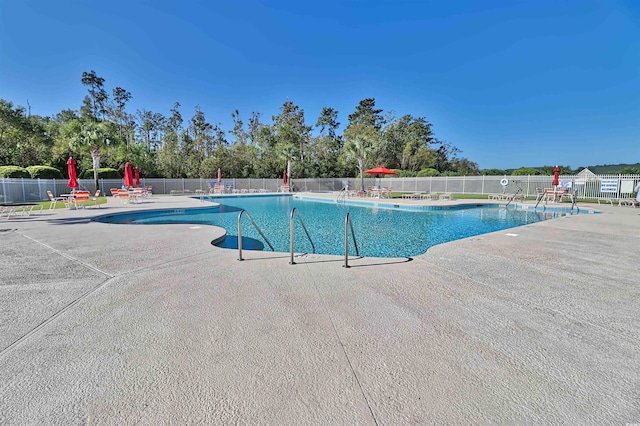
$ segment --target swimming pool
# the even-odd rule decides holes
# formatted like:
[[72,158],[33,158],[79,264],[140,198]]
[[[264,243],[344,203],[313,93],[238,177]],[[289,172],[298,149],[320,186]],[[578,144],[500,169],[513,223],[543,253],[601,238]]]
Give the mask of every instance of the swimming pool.
[[[349,212],[353,224],[360,255],[369,257],[410,257],[425,253],[430,247],[446,242],[546,220],[567,214],[559,211],[539,211],[501,207],[497,205],[467,205],[446,207],[400,206],[392,203],[380,203],[377,208],[368,203],[354,201],[349,204],[337,203],[332,199],[322,200],[284,195],[262,196],[228,196],[216,198],[220,206],[203,209],[177,209],[113,214],[93,219],[100,222],[130,224],[170,224],[183,223],[213,225],[224,228],[227,232],[227,237],[216,245],[228,248],[237,248],[237,221],[240,210],[247,210],[277,252],[289,252],[289,227],[291,210],[295,207],[300,214],[319,254],[344,255],[344,226],[346,213]],[[243,248],[251,250],[270,250],[248,219],[243,219]],[[296,217],[295,224],[295,253],[311,253],[311,246]],[[349,255],[355,255],[354,244],[350,241]]]

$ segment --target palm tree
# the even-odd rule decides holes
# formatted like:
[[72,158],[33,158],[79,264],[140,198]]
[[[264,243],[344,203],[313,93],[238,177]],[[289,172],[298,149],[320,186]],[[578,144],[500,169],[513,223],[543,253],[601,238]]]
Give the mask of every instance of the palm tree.
[[360,173],[361,179],[361,190],[364,190],[364,171],[366,158],[373,148],[373,144],[371,143],[370,139],[360,134],[358,134],[352,138],[348,138],[344,148],[348,159],[355,158],[357,161],[357,167]]
[[77,121],[70,123],[72,126],[71,130],[72,134],[70,140],[70,147],[74,150],[88,150],[92,156],[95,186],[96,190],[99,189],[98,171],[100,164],[100,157],[102,149],[111,143],[111,133],[105,122],[97,122],[91,120],[83,122]]

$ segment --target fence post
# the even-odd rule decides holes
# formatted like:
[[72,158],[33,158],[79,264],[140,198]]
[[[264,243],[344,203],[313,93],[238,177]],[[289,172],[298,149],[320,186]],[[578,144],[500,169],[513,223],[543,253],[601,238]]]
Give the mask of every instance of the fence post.
[[26,202],[26,195],[24,182],[24,178],[21,178],[22,188],[23,199],[22,202]]

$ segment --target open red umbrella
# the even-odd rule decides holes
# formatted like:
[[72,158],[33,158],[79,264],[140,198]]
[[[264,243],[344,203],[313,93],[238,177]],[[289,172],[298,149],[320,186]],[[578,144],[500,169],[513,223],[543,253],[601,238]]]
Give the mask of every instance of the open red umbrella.
[[129,188],[133,187],[133,180],[131,164],[128,162],[125,163],[124,172],[124,187]]
[[77,179],[76,170],[76,164],[75,160],[71,157],[70,157],[67,162],[69,179],[67,186],[73,189],[77,189],[79,186]]
[[558,166],[556,165],[553,171],[553,181],[552,185],[556,187],[559,185],[559,178],[560,170]]
[[288,179],[287,176],[287,172],[288,171],[284,170],[283,175],[283,184],[287,184]]
[[140,179],[139,170],[136,166],[134,173],[135,171],[135,185],[140,185]]
[[381,166],[378,166],[378,167],[368,170],[363,173],[368,174],[379,175],[383,175],[398,174],[394,171]]

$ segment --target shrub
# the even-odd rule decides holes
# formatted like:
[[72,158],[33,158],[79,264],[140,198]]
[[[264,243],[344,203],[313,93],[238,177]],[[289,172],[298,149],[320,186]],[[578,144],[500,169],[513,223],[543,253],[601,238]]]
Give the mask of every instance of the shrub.
[[[110,168],[98,168],[98,177],[104,179],[120,179],[121,177],[120,173],[116,169]],[[93,179],[94,175],[93,173],[93,169],[88,169],[82,173],[82,179]]]
[[60,170],[53,167],[41,165],[39,166],[30,166],[26,168],[32,179],[62,179],[64,178]]
[[532,168],[523,168],[525,167],[514,170],[512,173],[512,176],[522,176],[535,175],[539,175],[540,171],[536,169]]
[[398,174],[396,175],[389,175],[384,177],[415,177],[416,175],[416,171],[397,169],[392,169]]
[[440,176],[440,172],[437,170],[433,168],[426,168],[428,169],[424,169],[420,170],[417,174],[417,177],[423,177]]
[[0,177],[11,178],[29,178],[31,177],[28,171],[24,168],[17,166],[0,166]]

